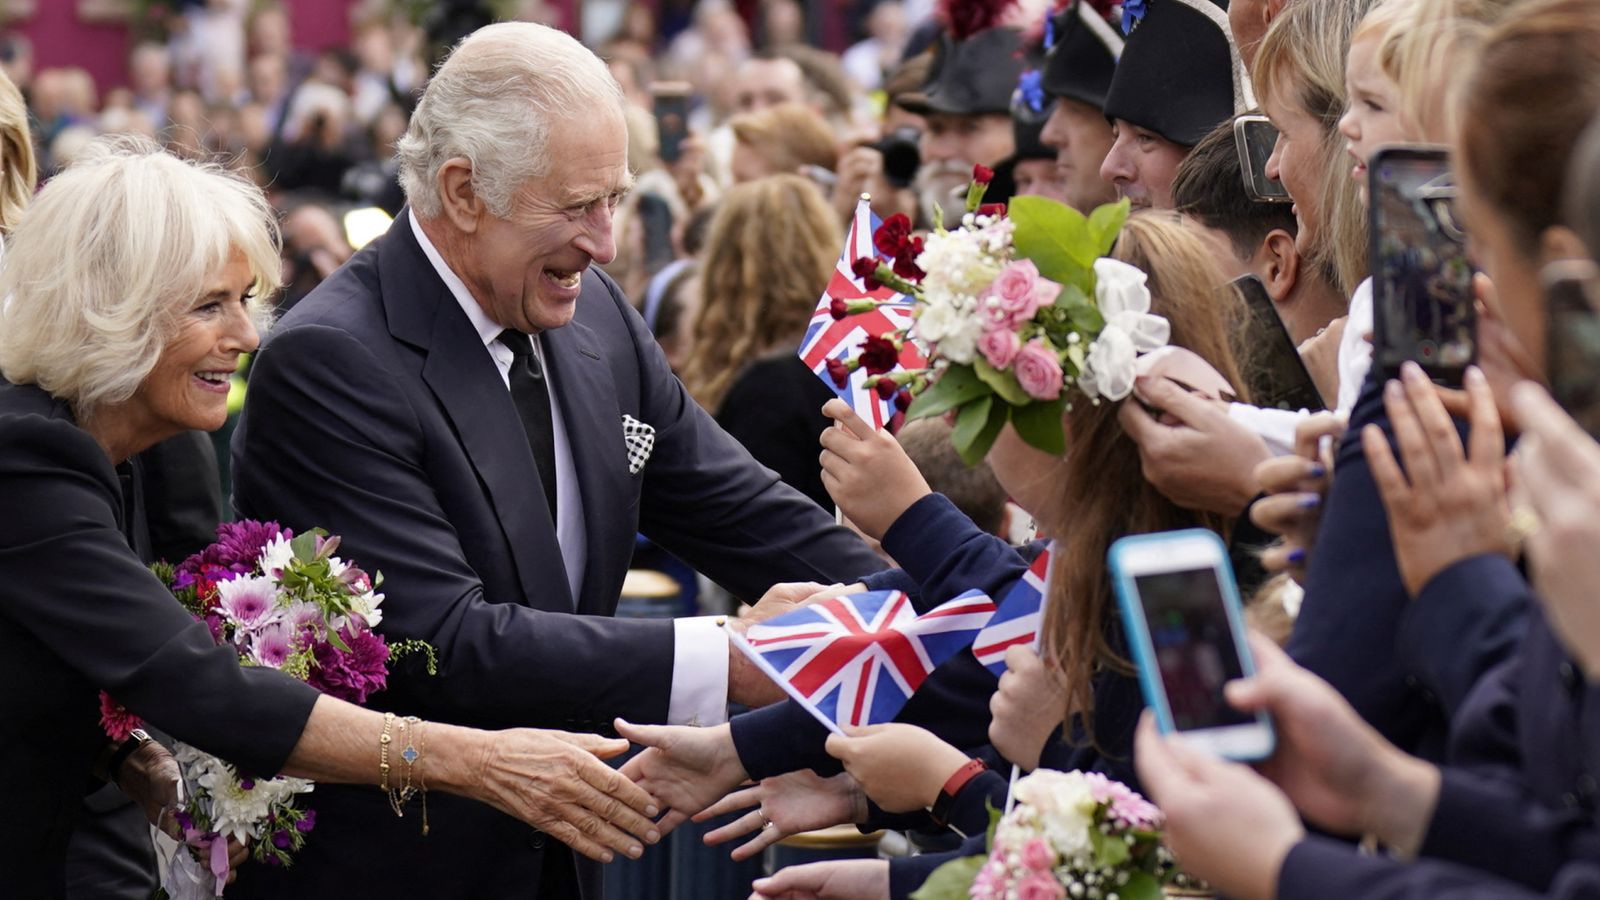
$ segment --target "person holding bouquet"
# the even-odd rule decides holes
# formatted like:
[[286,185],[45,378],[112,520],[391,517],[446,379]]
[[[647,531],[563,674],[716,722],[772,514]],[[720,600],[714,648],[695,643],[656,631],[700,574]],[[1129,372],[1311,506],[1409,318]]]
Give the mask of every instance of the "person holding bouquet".
[[[286,774],[333,782],[380,784],[392,720],[318,692],[268,667],[240,667],[234,649],[217,645],[208,626],[187,613],[129,547],[141,497],[128,463],[140,451],[185,429],[216,429],[225,419],[229,380],[240,357],[257,346],[257,325],[279,280],[278,241],[272,214],[260,190],[216,168],[180,161],[142,140],[97,143],[77,164],[51,181],[12,230],[0,281],[0,559],[0,670],[10,688],[0,698],[0,784],[14,813],[0,829],[0,852],[10,893],[33,898],[63,894],[65,845],[96,758],[106,751],[96,690],[112,693],[127,709],[182,741],[224,757],[244,772]],[[475,798],[533,824],[597,859],[639,854],[655,837],[653,799],[595,758],[623,751],[625,742],[531,728],[491,732],[419,721],[407,724],[419,751],[408,767],[419,785]],[[173,802],[172,765],[157,765],[148,784],[124,783],[155,814]],[[105,760],[129,782],[137,780],[124,747]]]

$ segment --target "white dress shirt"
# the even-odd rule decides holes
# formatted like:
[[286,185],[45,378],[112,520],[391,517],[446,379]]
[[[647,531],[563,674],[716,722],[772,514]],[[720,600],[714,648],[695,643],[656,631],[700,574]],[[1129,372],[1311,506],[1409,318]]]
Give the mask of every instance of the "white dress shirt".
[[[667,723],[701,725],[719,724],[726,719],[728,642],[717,616],[676,618],[673,672]],[[552,397],[551,410],[554,435],[557,499],[556,534],[574,603],[580,595],[587,551],[582,499],[560,404]],[[468,318],[494,362],[508,391],[513,352],[498,339],[503,327],[491,321],[460,278],[448,266],[421,227],[414,213],[408,211],[409,224],[422,250]],[[554,396],[553,373],[545,363],[541,339],[533,334],[532,347],[543,368],[547,388]],[[619,440],[622,425],[617,423]]]

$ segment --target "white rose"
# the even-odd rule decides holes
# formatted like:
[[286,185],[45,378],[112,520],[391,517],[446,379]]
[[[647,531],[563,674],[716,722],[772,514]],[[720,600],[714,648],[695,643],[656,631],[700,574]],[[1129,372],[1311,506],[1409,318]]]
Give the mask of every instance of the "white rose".
[[1138,354],[1133,338],[1119,326],[1108,323],[1099,336],[1090,346],[1085,369],[1078,381],[1080,387],[1089,398],[1103,397],[1112,401],[1120,401],[1131,393],[1135,376],[1135,361]]
[[1147,275],[1142,270],[1121,261],[1102,257],[1095,261],[1093,267],[1096,278],[1095,298],[1096,304],[1109,326],[1114,325],[1123,331],[1138,352],[1147,352],[1166,345],[1170,337],[1170,325],[1164,318],[1150,314],[1151,296],[1147,286]]

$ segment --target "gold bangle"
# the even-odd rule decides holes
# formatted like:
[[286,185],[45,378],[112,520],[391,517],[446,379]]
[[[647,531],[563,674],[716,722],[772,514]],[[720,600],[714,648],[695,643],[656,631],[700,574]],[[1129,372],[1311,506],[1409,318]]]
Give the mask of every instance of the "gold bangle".
[[396,717],[392,712],[385,712],[382,731],[380,738],[380,788],[387,793],[389,789],[389,778],[390,768],[388,760],[388,752],[391,739],[391,729]]

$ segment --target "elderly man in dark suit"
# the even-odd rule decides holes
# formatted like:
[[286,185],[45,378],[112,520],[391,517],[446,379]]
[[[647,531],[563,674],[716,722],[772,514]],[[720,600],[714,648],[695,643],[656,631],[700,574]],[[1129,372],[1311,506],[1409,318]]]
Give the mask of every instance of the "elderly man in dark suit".
[[[351,554],[386,577],[383,631],[392,639],[423,638],[439,652],[438,675],[395,678],[375,702],[397,712],[462,723],[603,728],[614,717],[686,724],[719,723],[729,699],[750,703],[776,699],[771,686],[736,652],[713,620],[629,621],[611,618],[639,530],[742,597],[754,599],[776,582],[850,581],[882,566],[860,541],[757,463],[690,399],[615,284],[589,264],[612,260],[611,212],[630,186],[620,92],[600,60],[570,37],[542,26],[513,23],[483,28],[461,43],[432,79],[398,150],[409,208],[390,229],[287,314],[254,364],[248,404],[234,444],[236,504],[240,514],[339,532]],[[380,793],[318,788],[316,835],[292,870],[246,872],[240,895],[316,897],[370,896],[597,898],[600,873],[558,844],[484,805],[433,798],[427,837],[416,818],[397,820]]]

